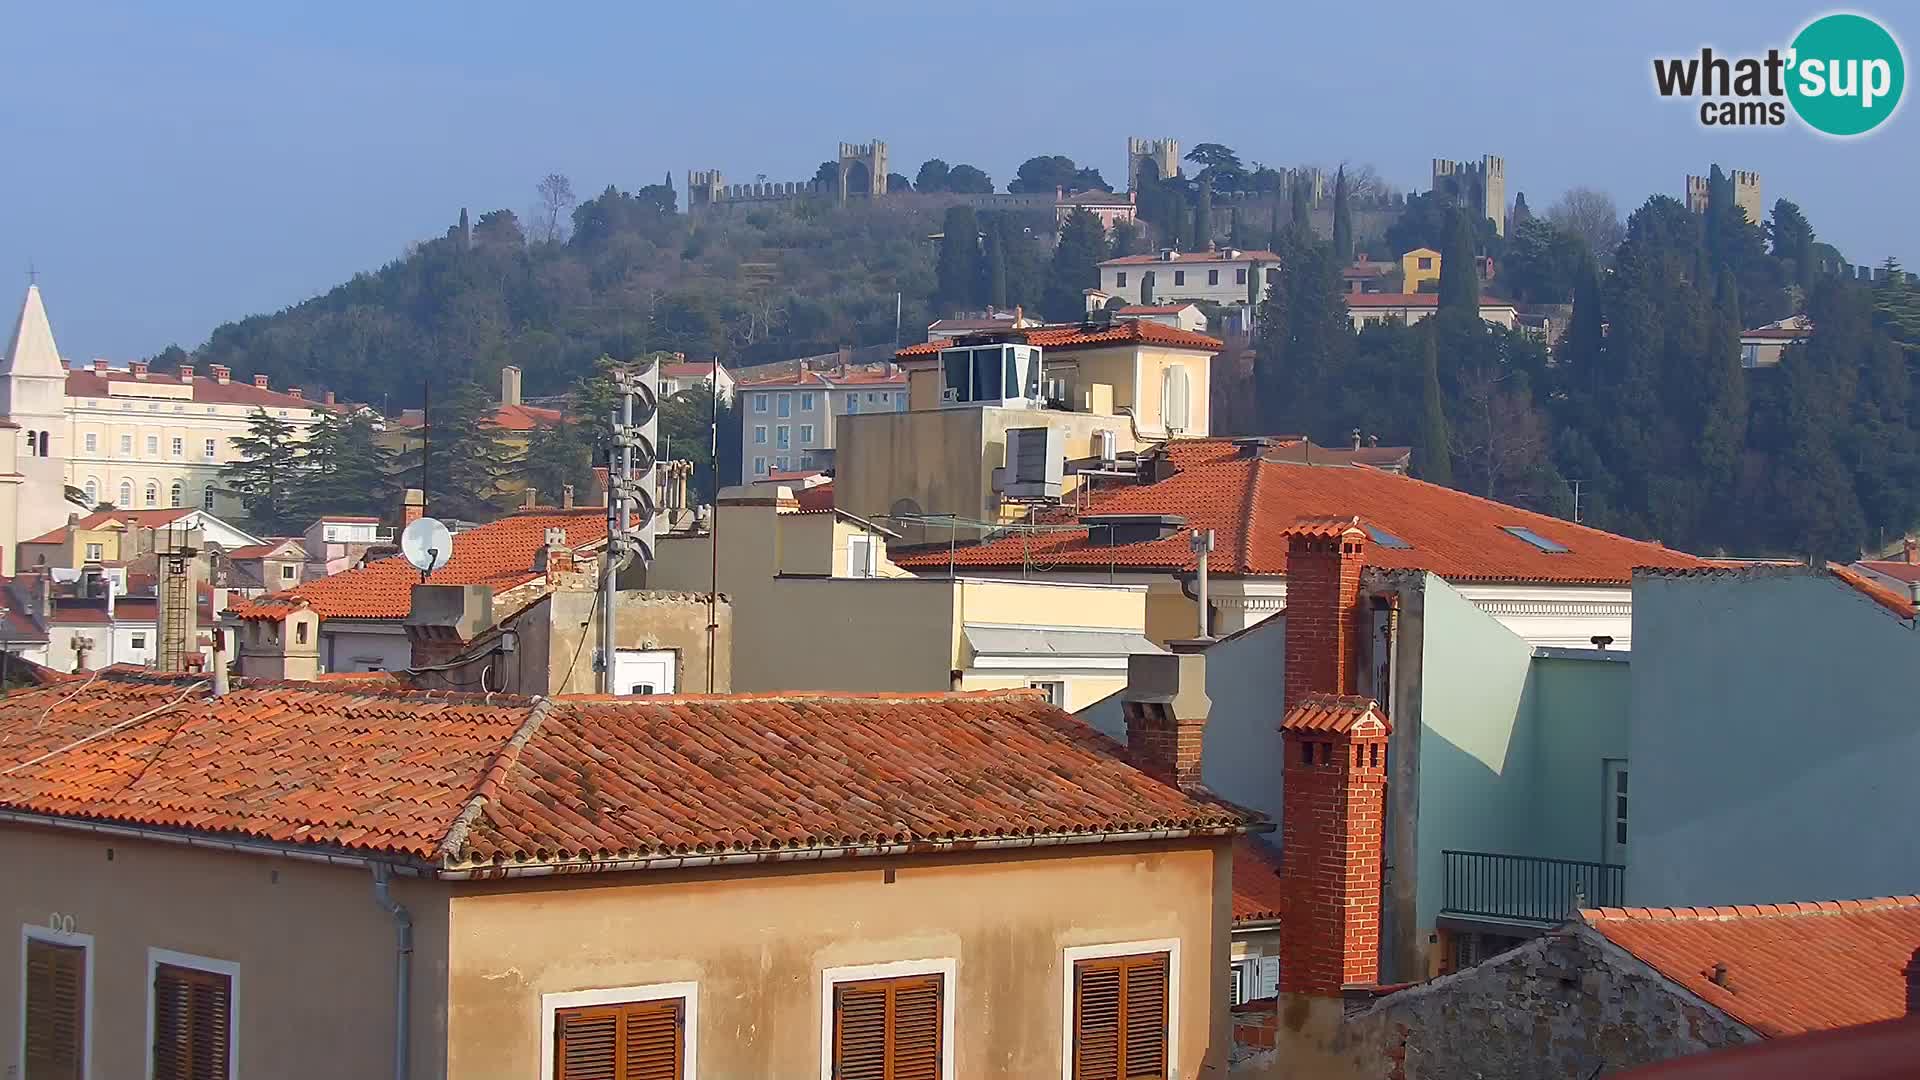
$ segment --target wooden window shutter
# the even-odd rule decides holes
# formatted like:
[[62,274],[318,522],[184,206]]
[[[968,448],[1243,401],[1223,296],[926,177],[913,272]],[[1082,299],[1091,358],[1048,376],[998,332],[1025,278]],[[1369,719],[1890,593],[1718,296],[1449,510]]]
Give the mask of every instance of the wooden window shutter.
[[682,1080],[684,1053],[684,1000],[675,998],[652,1001],[558,1010],[555,1015],[556,1080]]
[[27,953],[24,1047],[25,1080],[81,1080],[84,1062],[85,984],[85,948],[28,938]]
[[157,964],[155,970],[153,1072],[154,1080],[228,1080],[232,1022],[231,980],[227,975],[168,964]]
[[943,976],[932,975],[836,984],[834,991],[834,1080],[941,1080],[943,1053]]
[[1168,960],[1166,953],[1076,962],[1072,1037],[1075,1080],[1148,1080],[1167,1076]]

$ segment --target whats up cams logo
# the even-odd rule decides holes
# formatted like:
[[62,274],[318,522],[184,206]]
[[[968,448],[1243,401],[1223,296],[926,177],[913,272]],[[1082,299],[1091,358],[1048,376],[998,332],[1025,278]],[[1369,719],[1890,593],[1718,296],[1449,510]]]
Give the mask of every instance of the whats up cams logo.
[[1813,130],[1835,137],[1861,136],[1880,126],[1896,112],[1904,87],[1904,61],[1898,42],[1881,24],[1860,14],[1838,13],[1819,17],[1800,30],[1787,49],[1770,48],[1763,56],[1726,57],[1702,47],[1698,55],[1653,59],[1654,86],[1661,97],[1697,100],[1700,123],[1710,127],[1777,127],[1785,125],[1790,111]]

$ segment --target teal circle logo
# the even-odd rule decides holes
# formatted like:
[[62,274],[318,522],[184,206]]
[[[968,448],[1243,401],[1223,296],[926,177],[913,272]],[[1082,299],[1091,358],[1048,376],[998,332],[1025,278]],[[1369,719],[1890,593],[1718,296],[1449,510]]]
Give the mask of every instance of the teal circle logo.
[[1868,133],[1889,118],[1898,106],[1904,86],[1904,61],[1898,44],[1888,31],[1873,20],[1855,13],[1828,14],[1807,25],[1794,39],[1787,93],[1795,113],[1809,126],[1825,134],[1844,137]]

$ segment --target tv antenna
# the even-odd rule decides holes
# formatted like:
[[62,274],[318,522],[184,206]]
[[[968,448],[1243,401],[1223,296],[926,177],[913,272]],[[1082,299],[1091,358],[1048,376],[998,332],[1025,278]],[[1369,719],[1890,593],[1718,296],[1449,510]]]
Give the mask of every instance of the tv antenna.
[[420,571],[423,583],[435,571],[448,563],[452,550],[452,536],[446,526],[436,518],[423,517],[408,525],[400,536],[402,553],[409,563]]

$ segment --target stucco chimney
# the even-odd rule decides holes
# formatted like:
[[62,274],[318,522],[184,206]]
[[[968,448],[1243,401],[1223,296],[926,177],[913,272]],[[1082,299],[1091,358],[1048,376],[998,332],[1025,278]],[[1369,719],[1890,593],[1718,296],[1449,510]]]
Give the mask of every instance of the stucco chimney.
[[92,362],[92,369],[97,374],[105,374],[109,369],[109,363],[106,359],[96,358]]
[[269,389],[269,376],[265,374],[255,374],[253,377],[253,383],[256,388],[265,389]]
[[1283,711],[1312,693],[1353,694],[1357,684],[1360,573],[1365,563],[1367,533],[1356,523],[1309,526],[1290,531],[1286,587]]
[[521,510],[530,510],[537,506],[537,489],[530,486],[523,491]]
[[1281,921],[1281,993],[1338,998],[1346,987],[1377,984],[1383,857],[1384,792],[1390,724],[1373,699],[1315,693],[1302,698],[1283,718],[1282,883],[1287,905]]
[[231,370],[229,366],[218,364],[209,364],[210,373],[218,384],[228,384],[231,379]]
[[324,394],[323,400],[326,405],[331,406],[337,403],[336,395],[335,391],[327,390]]
[[191,382],[194,377],[194,366],[191,364],[180,364],[178,370],[179,379],[183,382]]
[[575,487],[571,484],[564,484],[561,490],[561,509],[573,509],[575,506]]
[[1906,537],[1903,541],[1903,553],[1904,561],[1909,564],[1920,563],[1920,541],[1913,537]]
[[1183,642],[1189,649],[1172,653],[1137,653],[1128,657],[1128,682],[1122,698],[1128,756],[1138,768],[1184,789],[1200,786],[1204,733],[1210,710],[1210,700],[1206,693],[1205,656],[1197,647],[1201,643]]
[[543,547],[536,553],[533,572],[550,575],[569,574],[577,570],[573,549],[568,545],[565,530],[557,527],[550,527],[545,531]]
[[303,388],[297,386],[293,386],[288,388],[285,392],[288,396],[298,399],[303,398]]
[[514,365],[506,365],[501,370],[501,405],[506,406],[517,406],[522,404],[521,387],[522,369]]
[[407,488],[404,493],[403,500],[402,529],[419,520],[424,516],[425,508],[425,497],[422,489],[414,488]]
[[149,364],[145,361],[136,360],[129,362],[129,370],[134,378],[143,380],[147,378],[149,369]]

